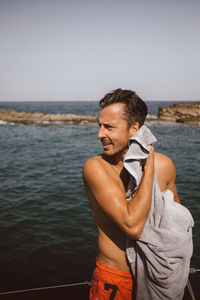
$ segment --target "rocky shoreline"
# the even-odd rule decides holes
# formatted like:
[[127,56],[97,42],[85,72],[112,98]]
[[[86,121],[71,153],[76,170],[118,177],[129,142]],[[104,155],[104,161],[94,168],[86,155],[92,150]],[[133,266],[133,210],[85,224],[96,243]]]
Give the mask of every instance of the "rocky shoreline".
[[158,116],[158,120],[165,121],[176,122],[194,125],[199,125],[200,123],[200,100],[199,102],[195,102],[187,103],[183,102],[166,107],[159,108],[157,118]]
[[[32,124],[46,124],[64,122],[71,122],[75,124],[84,123],[95,123],[99,120],[97,116],[86,115],[64,114],[47,114],[36,112],[19,112],[12,110],[4,109],[0,109],[0,121],[27,125]],[[157,117],[153,117],[149,116],[147,117],[147,121],[163,121],[176,122],[195,125],[200,125],[200,102],[192,102],[190,103],[183,102],[176,104],[174,104],[168,107],[162,107],[158,109],[158,113]]]
[[32,112],[17,112],[13,110],[1,109],[0,112],[0,120],[2,121],[21,124],[27,125],[32,124],[45,124],[59,122],[72,122],[76,124],[78,124],[82,122],[97,122],[97,117],[89,115],[85,115],[65,114],[47,114],[36,112],[30,113]]

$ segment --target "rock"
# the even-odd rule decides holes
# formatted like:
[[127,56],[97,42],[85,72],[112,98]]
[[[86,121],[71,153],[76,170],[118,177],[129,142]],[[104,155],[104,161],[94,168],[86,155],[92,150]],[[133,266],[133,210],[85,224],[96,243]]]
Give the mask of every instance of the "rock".
[[182,103],[175,104],[168,107],[165,107],[159,108],[158,115],[158,119],[164,121],[180,122],[181,123],[192,124],[196,125],[196,124],[200,125],[200,102],[193,102],[189,103],[181,102]]
[[[98,120],[97,116],[86,115],[64,114],[47,114],[36,112],[30,113],[32,112],[17,112],[13,110],[0,109],[0,120],[3,121],[16,123],[23,124],[46,124],[54,122],[72,122],[78,124],[81,122],[97,122]],[[157,119],[151,116],[147,116],[147,121],[153,121],[157,120],[164,121],[180,122],[188,124],[200,124],[200,102],[194,102],[190,103],[180,102],[182,103],[175,104],[171,106],[159,108]]]
[[86,115],[65,114],[47,114],[35,112],[31,113],[32,112],[17,112],[13,110],[0,109],[0,120],[10,122],[24,124],[46,123],[46,124],[50,122],[73,122],[78,124],[79,123],[84,121],[85,122],[97,122],[98,118],[96,116]]

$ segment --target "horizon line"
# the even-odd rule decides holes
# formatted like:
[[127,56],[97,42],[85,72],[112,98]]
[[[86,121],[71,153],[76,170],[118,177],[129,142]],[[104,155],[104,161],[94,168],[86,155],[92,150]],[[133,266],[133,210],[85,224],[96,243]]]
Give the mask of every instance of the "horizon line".
[[[87,100],[80,99],[78,100],[46,100],[48,99],[44,100],[1,100],[0,98],[0,102],[99,102],[99,100],[91,100],[93,99]],[[196,102],[200,101],[200,99],[196,100],[198,99],[164,99],[160,100],[156,99],[145,99],[144,102],[152,102],[150,101],[157,102],[184,102],[188,101],[191,102]]]

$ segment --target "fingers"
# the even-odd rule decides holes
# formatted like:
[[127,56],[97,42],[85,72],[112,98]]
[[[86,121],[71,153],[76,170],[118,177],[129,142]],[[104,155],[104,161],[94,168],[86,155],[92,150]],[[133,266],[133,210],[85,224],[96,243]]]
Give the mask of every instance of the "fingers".
[[149,155],[146,160],[145,163],[144,167],[144,171],[152,173],[154,172],[154,147],[151,145],[148,146],[149,151]]
[[146,146],[148,147],[150,154],[154,153],[154,147],[151,145]]

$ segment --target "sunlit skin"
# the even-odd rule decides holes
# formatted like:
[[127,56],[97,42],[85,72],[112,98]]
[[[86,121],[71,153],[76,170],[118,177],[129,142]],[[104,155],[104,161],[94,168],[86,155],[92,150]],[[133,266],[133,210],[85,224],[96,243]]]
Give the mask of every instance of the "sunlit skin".
[[103,109],[99,113],[99,124],[100,128],[98,133],[98,137],[101,141],[104,149],[104,154],[107,156],[113,156],[114,159],[122,160],[128,149],[128,141],[136,132],[139,128],[139,124],[136,123],[128,129],[127,121],[124,118],[124,104],[118,103],[109,106]]
[[125,244],[126,236],[129,235],[133,238],[137,238],[141,235],[150,207],[153,182],[155,172],[156,172],[161,192],[168,188],[174,193],[175,201],[179,202],[175,182],[176,173],[174,165],[170,158],[160,153],[154,152],[153,146],[149,146],[150,154],[145,163],[143,176],[136,194],[128,203],[126,200],[126,190],[129,180],[129,176],[123,166],[123,160],[128,148],[128,140],[139,130],[139,126],[137,122],[129,128],[126,120],[124,116],[124,104],[120,103],[116,103],[106,107],[99,112],[99,127],[98,137],[101,141],[103,146],[103,154],[90,158],[85,164],[83,170],[83,175],[86,189],[92,212],[93,217],[98,229],[98,245],[99,251],[98,256],[99,262],[113,268],[128,272],[130,271],[125,252]]

